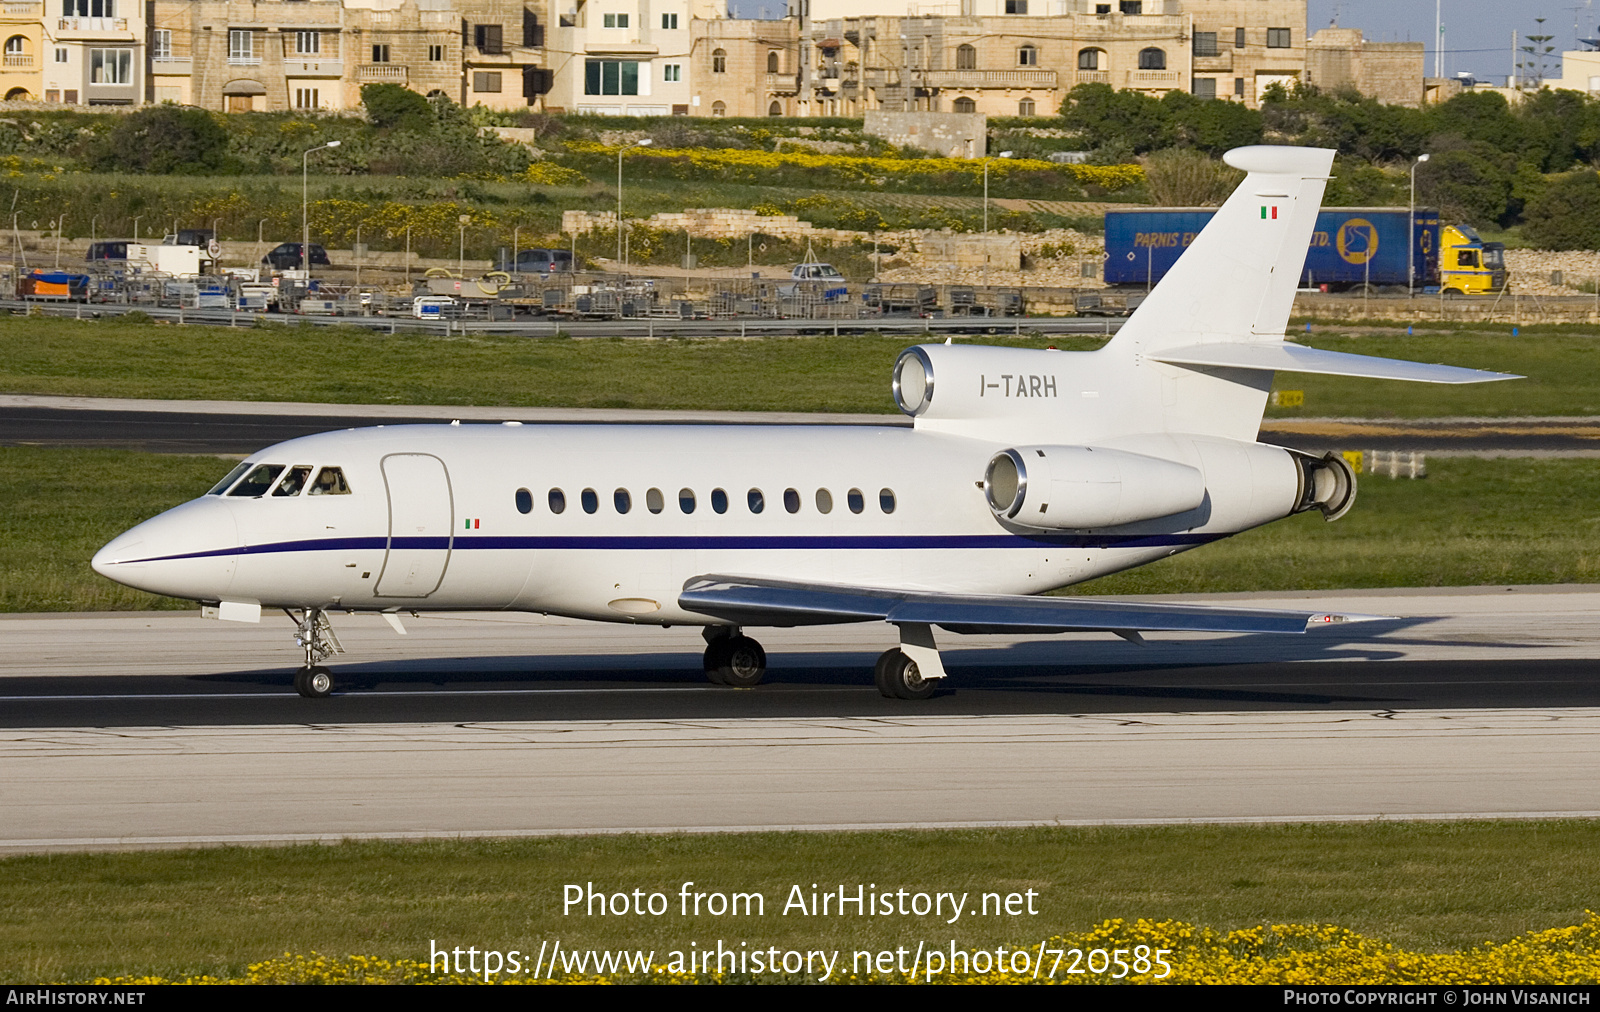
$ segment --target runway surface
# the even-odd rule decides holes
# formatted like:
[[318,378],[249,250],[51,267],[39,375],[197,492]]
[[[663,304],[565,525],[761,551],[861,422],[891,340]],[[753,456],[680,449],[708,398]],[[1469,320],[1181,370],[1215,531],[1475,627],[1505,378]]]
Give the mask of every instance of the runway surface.
[[[177,401],[70,397],[0,394],[0,445],[107,447],[169,453],[249,454],[274,443],[312,433],[360,426],[444,421],[578,423],[601,422],[699,424],[839,424],[910,425],[903,415],[831,414],[791,412],[741,412],[403,405],[346,405],[279,402]],[[1259,436],[1262,441],[1317,452],[1348,449],[1416,451],[1435,454],[1600,456],[1600,418],[1579,416],[1546,418],[1451,418],[1408,420],[1324,418],[1264,420]]]
[[870,685],[869,664],[894,638],[885,625],[755,631],[770,652],[768,683],[751,690],[720,689],[702,681],[695,631],[601,626],[495,613],[409,619],[403,639],[370,615],[335,618],[348,652],[335,666],[342,692],[319,702],[292,695],[289,621],[229,625],[182,614],[0,617],[0,812],[0,851],[323,839],[661,830],[1600,814],[1600,586],[1315,595],[1224,595],[1260,607],[1303,606],[1396,616],[1394,620],[1318,630],[1303,637],[1154,637],[1145,649],[1108,637],[941,637],[952,676],[948,689],[925,703],[882,699]]

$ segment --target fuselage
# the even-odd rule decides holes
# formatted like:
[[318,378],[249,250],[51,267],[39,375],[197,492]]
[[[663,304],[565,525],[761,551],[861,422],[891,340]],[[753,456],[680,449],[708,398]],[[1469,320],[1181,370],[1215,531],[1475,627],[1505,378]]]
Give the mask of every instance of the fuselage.
[[[982,486],[985,466],[1001,445],[997,441],[895,426],[523,425],[395,425],[325,433],[273,445],[245,461],[278,469],[267,486],[223,488],[144,522],[111,542],[93,559],[96,571],[125,584],[189,600],[359,610],[510,609],[612,621],[710,623],[678,606],[678,593],[691,576],[718,574],[946,592],[1032,594],[1139,565],[1287,515],[1300,495],[1298,466],[1279,448],[1208,437],[1136,436],[1115,441],[1124,449],[1194,465],[1206,476],[1205,502],[1183,513],[1102,530],[1039,530],[1009,522],[990,510]],[[339,494],[315,494],[310,479],[333,468],[343,477]]]

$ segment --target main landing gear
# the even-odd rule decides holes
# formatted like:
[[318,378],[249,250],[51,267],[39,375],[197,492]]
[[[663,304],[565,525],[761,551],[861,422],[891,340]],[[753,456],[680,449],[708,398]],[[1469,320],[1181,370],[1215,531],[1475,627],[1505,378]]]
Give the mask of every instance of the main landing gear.
[[916,662],[898,647],[884,652],[877,661],[874,670],[876,687],[884,697],[911,700],[923,700],[932,697],[938,684],[937,680],[925,677]]
[[304,649],[306,662],[294,675],[294,687],[301,696],[309,698],[324,698],[330,695],[334,685],[331,671],[320,663],[343,651],[324,610],[319,608],[306,608],[297,613],[289,608],[284,611],[296,624],[295,643]]
[[752,687],[760,683],[765,674],[766,656],[760,644],[752,638],[743,635],[736,627],[709,626],[702,633],[708,644],[704,656],[704,669],[707,676],[713,683],[735,687]]

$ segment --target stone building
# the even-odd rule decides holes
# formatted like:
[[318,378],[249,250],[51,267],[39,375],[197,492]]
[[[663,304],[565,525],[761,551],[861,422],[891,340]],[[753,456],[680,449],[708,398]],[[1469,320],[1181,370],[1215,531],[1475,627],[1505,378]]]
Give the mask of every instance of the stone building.
[[1424,43],[1398,42],[1384,43],[1365,41],[1360,29],[1325,28],[1317,32],[1306,45],[1306,81],[1323,90],[1352,89],[1388,104],[1417,107],[1423,102],[1424,60]]
[[9,101],[42,99],[42,74],[44,63],[42,3],[32,0],[0,3],[0,38],[4,39],[3,58],[0,62],[0,94]]
[[[8,8],[38,10],[40,18],[38,58],[41,98],[48,102],[110,106],[136,105],[143,100],[145,89],[146,4],[137,0],[55,0],[49,10],[38,4],[5,4]],[[6,62],[10,62],[14,40],[26,36],[8,31]]]

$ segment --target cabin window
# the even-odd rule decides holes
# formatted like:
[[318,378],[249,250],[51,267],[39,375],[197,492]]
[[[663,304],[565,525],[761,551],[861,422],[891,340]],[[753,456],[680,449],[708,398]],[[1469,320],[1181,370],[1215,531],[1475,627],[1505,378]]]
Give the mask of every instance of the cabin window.
[[239,497],[258,497],[264,495],[271,487],[284,468],[284,465],[272,464],[263,464],[255,467],[228,495]]
[[309,492],[310,495],[338,495],[351,494],[351,490],[340,467],[323,467],[319,473]]
[[847,494],[847,502],[849,510],[855,514],[861,514],[864,510],[864,496],[861,490],[856,488],[851,488]]
[[824,514],[830,514],[833,507],[833,500],[831,494],[827,488],[819,488],[816,493],[815,498],[816,506],[819,513]]
[[298,465],[289,469],[285,476],[271,494],[275,497],[290,497],[299,495],[304,488],[310,476],[312,468],[306,465]]
[[717,488],[712,490],[711,495],[711,502],[714,512],[721,514],[727,513],[728,505],[728,500],[726,492],[723,489]]
[[519,488],[515,494],[515,501],[516,507],[520,513],[525,515],[531,513],[533,506],[533,498],[529,489],[525,488]]
[[547,499],[550,510],[553,514],[559,514],[563,513],[566,507],[566,502],[564,491],[559,488],[551,488],[548,494]]
[[681,512],[685,514],[692,514],[696,507],[696,499],[695,494],[692,489],[686,488],[681,488],[678,494],[678,500]]
[[247,462],[243,462],[231,469],[226,476],[208,491],[207,495],[221,495],[252,466]]
[[764,496],[761,490],[752,488],[747,494],[747,502],[749,510],[754,514],[760,514],[764,509]]
[[783,500],[786,511],[791,514],[799,513],[801,505],[801,497],[797,490],[790,488],[785,490],[783,496]]
[[586,488],[581,491],[580,498],[581,504],[584,512],[591,515],[597,512],[598,508],[598,496],[594,489],[590,488]]
[[895,511],[896,505],[896,499],[895,494],[892,489],[884,488],[879,492],[880,508],[884,514],[891,514]]
[[627,514],[631,509],[631,496],[628,490],[619,488],[614,491],[614,506],[618,514]]
[[649,512],[653,514],[660,514],[664,508],[664,498],[660,489],[656,488],[649,488],[646,494],[646,505]]

